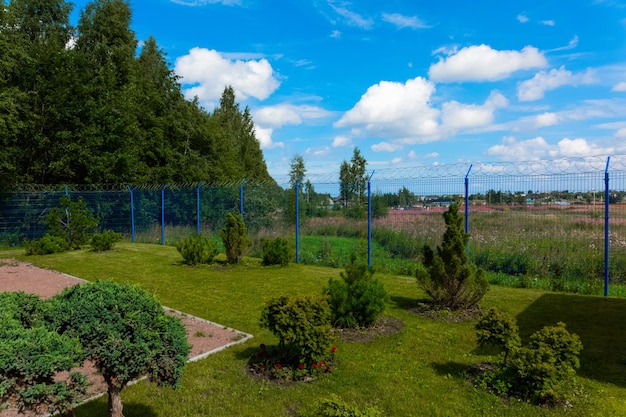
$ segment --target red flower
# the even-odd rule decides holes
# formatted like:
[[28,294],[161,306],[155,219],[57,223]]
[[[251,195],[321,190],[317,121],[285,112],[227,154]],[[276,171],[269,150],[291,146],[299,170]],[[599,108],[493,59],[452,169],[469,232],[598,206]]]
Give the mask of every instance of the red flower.
[[283,366],[279,363],[278,362],[275,366],[277,369],[281,369],[282,367]]
[[317,369],[318,368],[318,364],[317,363],[313,363],[313,365],[312,365],[314,369]]
[[326,366],[326,372],[330,372],[331,371],[331,367],[330,366]]
[[264,366],[262,365],[258,365],[258,369],[261,370],[265,369],[264,368]]
[[321,367],[324,367],[325,366],[325,362],[323,361],[321,361],[320,364]]
[[266,351],[261,351],[263,352],[259,352],[258,355],[260,357],[264,357],[268,354],[267,353]]
[[337,349],[335,348],[337,347],[333,346],[332,345],[331,350],[334,354],[335,353]]
[[299,364],[299,369],[301,369],[301,370],[305,368],[305,365],[302,363]]

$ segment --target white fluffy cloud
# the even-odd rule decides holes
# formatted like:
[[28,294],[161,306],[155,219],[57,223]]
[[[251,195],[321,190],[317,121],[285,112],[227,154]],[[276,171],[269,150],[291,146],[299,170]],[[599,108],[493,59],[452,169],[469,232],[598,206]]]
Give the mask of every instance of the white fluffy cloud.
[[577,86],[580,85],[587,85],[596,82],[596,78],[591,70],[581,73],[575,74],[567,70],[563,66],[558,69],[553,69],[548,72],[544,71],[537,73],[534,77],[519,84],[517,96],[519,101],[533,101],[543,98],[546,91],[550,91],[565,85]]
[[550,153],[550,157],[583,157],[607,154],[613,153],[615,148],[603,148],[596,145],[588,143],[585,139],[579,138],[575,139],[563,138]]
[[611,91],[616,92],[626,92],[626,82],[620,82],[618,83],[612,87]]
[[521,51],[507,50],[494,50],[489,45],[482,45],[466,47],[432,65],[429,70],[429,76],[431,80],[438,82],[477,81],[494,81],[507,78],[516,71],[547,67],[547,61],[544,55],[536,48],[529,46],[524,47]]
[[542,137],[538,137],[522,141],[517,141],[515,137],[509,136],[503,138],[501,144],[490,147],[485,154],[504,160],[536,160],[546,158],[586,157],[597,155],[609,154],[614,152],[614,148],[603,148],[595,144],[591,144],[586,140],[582,138],[573,139],[565,138],[561,140],[555,145],[551,145]]
[[332,113],[317,106],[306,105],[280,104],[279,105],[262,107],[254,111],[253,116],[255,123],[265,127],[272,127],[276,128],[286,125],[298,125],[308,120],[322,119],[329,117]]
[[419,76],[404,83],[383,81],[370,87],[353,108],[344,114],[342,118],[333,125],[337,128],[351,128],[353,135],[375,138],[385,138],[385,141],[372,145],[371,150],[382,152],[394,152],[409,144],[427,143],[447,137],[463,130],[485,129],[494,123],[495,111],[508,105],[507,99],[499,92],[493,91],[483,104],[466,104],[455,101],[444,102],[439,109],[430,102],[435,89],[433,83]]
[[338,128],[349,127],[356,133],[363,133],[375,136],[393,137],[397,138],[406,136],[419,137],[425,142],[433,140],[432,136],[437,134],[439,111],[430,105],[430,98],[434,91],[434,85],[420,76],[403,83],[383,81],[370,87],[353,108],[344,114],[342,118],[333,125]]
[[422,28],[429,28],[429,26],[416,16],[406,16],[396,13],[389,14],[383,13],[382,17],[383,21],[390,23],[394,25],[400,29],[407,28],[415,29]]
[[493,123],[494,119],[494,111],[498,108],[506,107],[509,103],[504,96],[497,92],[492,92],[483,105],[469,104],[464,104],[453,101],[447,102],[443,104],[441,113],[442,127],[445,131],[455,132],[460,129],[483,127]]
[[346,136],[342,135],[337,135],[339,136],[336,136],[332,144],[332,147],[347,147],[352,146],[352,142],[350,138]]
[[557,124],[558,122],[558,117],[556,113],[548,112],[546,112],[535,117],[535,127],[539,128],[542,127],[552,126]]
[[270,128],[262,128],[258,126],[255,126],[255,136],[259,142],[262,149],[283,148],[285,144],[282,142],[274,142],[272,137],[274,129]]
[[231,85],[234,89],[238,100],[244,100],[251,96],[263,101],[276,90],[280,84],[275,76],[271,65],[266,59],[252,60],[229,60],[216,51],[197,47],[190,50],[188,54],[177,58],[175,65],[175,71],[181,78],[182,84],[192,86],[184,90],[188,99],[197,96],[201,102],[212,102],[218,100],[226,86]]

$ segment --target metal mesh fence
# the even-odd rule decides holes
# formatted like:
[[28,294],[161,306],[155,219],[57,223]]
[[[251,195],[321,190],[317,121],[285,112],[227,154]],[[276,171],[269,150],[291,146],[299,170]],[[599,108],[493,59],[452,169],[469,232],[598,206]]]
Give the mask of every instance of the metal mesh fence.
[[374,269],[412,275],[424,242],[434,246],[439,244],[445,228],[442,214],[452,202],[460,202],[470,237],[468,252],[473,261],[491,273],[492,280],[516,286],[530,286],[600,294],[608,272],[612,294],[621,293],[626,281],[626,155],[608,157],[576,158],[519,163],[426,166],[401,169],[378,170],[368,173],[367,189],[361,183],[349,200],[342,198],[338,173],[309,175],[298,186],[298,199],[287,178],[278,178],[273,184],[247,182],[152,185],[50,186],[23,185],[0,193],[0,245],[19,246],[24,239],[37,239],[46,233],[46,216],[65,194],[74,199],[82,198],[100,222],[100,230],[114,230],[137,242],[173,244],[184,237],[200,232],[218,239],[227,211],[238,211],[242,214],[255,243],[251,255],[260,256],[260,239],[267,237],[286,237],[297,250],[296,256],[299,262],[343,267],[354,251],[370,261]]

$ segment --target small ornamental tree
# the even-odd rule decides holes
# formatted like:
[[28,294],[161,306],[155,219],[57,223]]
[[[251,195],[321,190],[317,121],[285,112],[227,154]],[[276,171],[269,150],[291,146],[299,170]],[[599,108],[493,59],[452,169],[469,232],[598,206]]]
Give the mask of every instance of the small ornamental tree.
[[443,237],[442,245],[437,247],[436,254],[431,248],[427,243],[422,248],[423,266],[418,266],[416,275],[419,285],[432,299],[435,305],[440,308],[448,308],[452,310],[457,310],[475,307],[484,296],[488,288],[488,284],[484,270],[471,263],[466,255],[466,247],[469,237],[463,229],[463,219],[458,210],[458,203],[453,203],[443,215],[446,226],[446,230]]
[[65,290],[51,299],[52,307],[48,313],[50,325],[61,334],[77,338],[83,346],[85,359],[92,360],[108,386],[109,417],[123,417],[120,392],[129,382],[146,375],[150,380],[159,384],[177,388],[190,350],[184,326],[178,318],[166,314],[154,296],[136,286],[100,281],[74,286]]
[[226,215],[226,224],[224,228],[221,232],[221,236],[225,249],[228,263],[235,264],[239,262],[252,243],[248,236],[247,229],[241,215],[237,213],[229,212]]
[[260,326],[268,329],[279,338],[279,345],[280,355],[286,364],[293,365],[300,363],[309,364],[328,359],[328,353],[331,345],[332,337],[330,322],[330,310],[325,298],[309,296],[280,296],[269,301],[261,312]]
[[[0,403],[6,403],[17,408],[21,414],[27,411],[40,415],[55,413],[65,416],[73,416],[73,403],[86,393],[87,381],[85,375],[70,370],[82,363],[82,347],[77,339],[61,335],[46,328],[42,320],[44,303],[38,296],[32,294],[6,292],[0,294]],[[58,372],[69,372],[69,378],[61,380],[55,378]]]
[[266,266],[273,265],[287,266],[289,264],[290,254],[289,244],[287,240],[279,237],[272,239],[262,239],[261,242],[263,252],[262,259],[262,265]]
[[369,271],[366,263],[357,263],[356,254],[352,252],[350,264],[346,266],[345,272],[340,272],[341,280],[329,279],[328,287],[324,288],[324,293],[328,295],[328,300],[331,310],[332,324],[339,327],[350,328],[366,327],[372,325],[384,310],[389,297],[382,283],[377,279],[373,277],[373,272]]
[[217,244],[208,237],[205,237],[201,235],[194,235],[187,238],[180,242],[176,247],[179,253],[182,255],[184,263],[189,265],[206,264],[211,264],[218,252],[217,249]]
[[70,195],[62,196],[59,202],[59,207],[53,208],[46,217],[46,221],[48,232],[51,236],[55,236],[66,239],[67,243],[71,249],[80,249],[81,246],[89,242],[89,238],[94,232],[99,223],[98,219],[90,212],[81,196],[77,201],[71,201]]

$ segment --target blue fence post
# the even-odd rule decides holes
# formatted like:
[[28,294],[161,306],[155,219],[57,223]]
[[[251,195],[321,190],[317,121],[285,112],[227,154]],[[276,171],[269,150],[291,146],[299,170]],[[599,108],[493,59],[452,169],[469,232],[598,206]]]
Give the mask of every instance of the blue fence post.
[[299,197],[299,185],[302,178],[303,177],[299,177],[295,184],[295,242],[296,246],[295,253],[295,262],[299,264]]
[[372,250],[372,212],[371,189],[371,180],[373,176],[375,171],[373,170],[368,180],[367,186],[368,196],[368,269],[372,269],[372,258],[371,254]]
[[244,212],[244,196],[243,187],[244,185],[247,181],[247,179],[244,179],[240,185],[239,189],[239,193],[240,205],[239,211],[242,218],[243,220]]
[[609,202],[610,198],[609,185],[609,171],[610,155],[607,159],[604,182],[605,180],[605,231],[604,254],[604,296],[608,298],[609,288]]
[[164,203],[165,199],[165,189],[168,188],[169,184],[166,184],[162,187],[161,192],[161,244],[164,245],[165,225],[165,207]]
[[200,195],[201,189],[205,183],[206,182],[202,181],[198,185],[196,189],[196,199],[197,225],[197,234],[200,235],[201,233],[201,208]]
[[[469,235],[469,175],[473,165],[471,163],[465,177],[465,182],[464,180],[465,188],[465,233]],[[466,254],[469,254],[469,240],[468,243],[466,247]]]
[[128,184],[127,186],[128,191],[129,190],[130,195],[131,217],[131,242],[134,243],[135,241],[135,224],[134,203],[134,191],[136,187],[131,188]]

